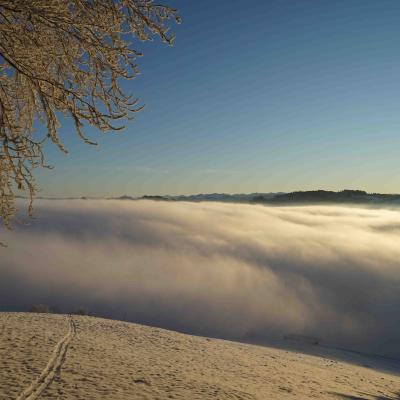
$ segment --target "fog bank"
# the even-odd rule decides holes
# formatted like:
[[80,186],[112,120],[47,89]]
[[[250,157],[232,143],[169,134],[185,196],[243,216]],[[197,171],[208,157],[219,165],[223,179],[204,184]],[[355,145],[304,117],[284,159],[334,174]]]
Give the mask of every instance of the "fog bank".
[[129,320],[197,334],[243,340],[262,340],[292,333],[316,336],[326,343],[400,357],[400,211],[332,206],[277,207],[216,203],[72,200],[48,201],[36,202],[37,219],[28,225],[18,225],[13,232],[0,231],[1,239],[9,244],[8,249],[0,249],[0,310],[25,310],[38,303],[45,303],[66,312],[84,306],[93,314]]

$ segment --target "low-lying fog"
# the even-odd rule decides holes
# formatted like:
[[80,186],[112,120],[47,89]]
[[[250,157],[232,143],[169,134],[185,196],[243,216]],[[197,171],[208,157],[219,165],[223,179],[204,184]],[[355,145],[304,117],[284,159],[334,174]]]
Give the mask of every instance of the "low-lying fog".
[[275,207],[216,203],[200,203],[133,201],[60,200],[36,202],[37,219],[26,226],[17,225],[12,232],[0,231],[0,238],[10,246],[0,250],[0,310],[28,310],[33,304],[44,303],[66,312],[84,306],[93,314],[134,321],[197,334],[243,340],[262,340],[289,334],[300,334],[316,336],[326,343],[400,357],[400,210],[369,209],[333,206]]

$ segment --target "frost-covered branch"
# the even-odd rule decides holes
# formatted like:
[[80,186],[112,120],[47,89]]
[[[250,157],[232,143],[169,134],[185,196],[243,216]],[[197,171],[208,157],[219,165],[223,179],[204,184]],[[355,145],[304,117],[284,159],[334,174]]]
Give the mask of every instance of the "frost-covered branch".
[[[134,78],[138,73],[136,58],[142,54],[131,47],[134,40],[147,41],[158,35],[164,43],[171,44],[174,36],[168,33],[170,19],[180,22],[176,10],[166,6],[154,4],[151,0],[0,0],[0,218],[7,227],[15,211],[15,188],[24,191],[30,199],[30,211],[36,188],[32,171],[36,166],[46,167],[43,152],[43,141],[50,140],[64,152],[65,150],[57,133],[59,126],[59,115],[73,119],[77,134],[86,142],[92,144],[84,135],[82,128],[86,122],[104,132],[124,128],[119,121],[131,119],[142,107],[138,106],[138,100],[123,92],[120,85],[121,80]],[[43,136],[38,139],[33,127],[36,120],[44,125]]]

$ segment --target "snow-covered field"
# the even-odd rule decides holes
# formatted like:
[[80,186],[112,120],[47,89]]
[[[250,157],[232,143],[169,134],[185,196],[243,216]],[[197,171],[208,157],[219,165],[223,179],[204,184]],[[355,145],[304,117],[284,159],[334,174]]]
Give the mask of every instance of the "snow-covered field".
[[[24,400],[45,399],[241,399],[366,399],[387,400],[400,398],[400,377],[395,371],[383,372],[381,364],[375,364],[374,358],[368,359],[368,367],[353,364],[360,361],[355,354],[353,363],[336,361],[344,358],[340,351],[330,350],[330,358],[307,355],[303,353],[180,334],[175,332],[134,324],[90,317],[42,314],[12,313],[0,313],[0,398]],[[303,352],[315,352],[318,346],[304,344]]]

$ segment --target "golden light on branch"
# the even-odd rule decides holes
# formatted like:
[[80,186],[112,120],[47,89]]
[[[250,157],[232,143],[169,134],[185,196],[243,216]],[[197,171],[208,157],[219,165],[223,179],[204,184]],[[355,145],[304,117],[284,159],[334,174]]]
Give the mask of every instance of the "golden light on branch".
[[[123,92],[120,85],[122,80],[134,78],[139,72],[135,61],[141,53],[131,47],[134,40],[146,41],[158,36],[164,43],[171,44],[174,37],[168,33],[170,20],[180,22],[176,10],[166,6],[154,4],[151,0],[1,0],[0,5],[0,218],[7,227],[10,223],[10,218],[15,214],[15,192],[17,188],[25,192],[30,200],[30,212],[36,187],[32,172],[35,167],[45,167],[43,145],[46,140],[50,140],[63,151],[65,151],[57,133],[60,115],[74,120],[76,133],[86,142],[92,144],[84,135],[82,128],[86,122],[104,132],[124,128],[120,120],[130,120],[140,108],[138,100]],[[43,132],[34,132],[34,121],[39,121],[44,127]]]

